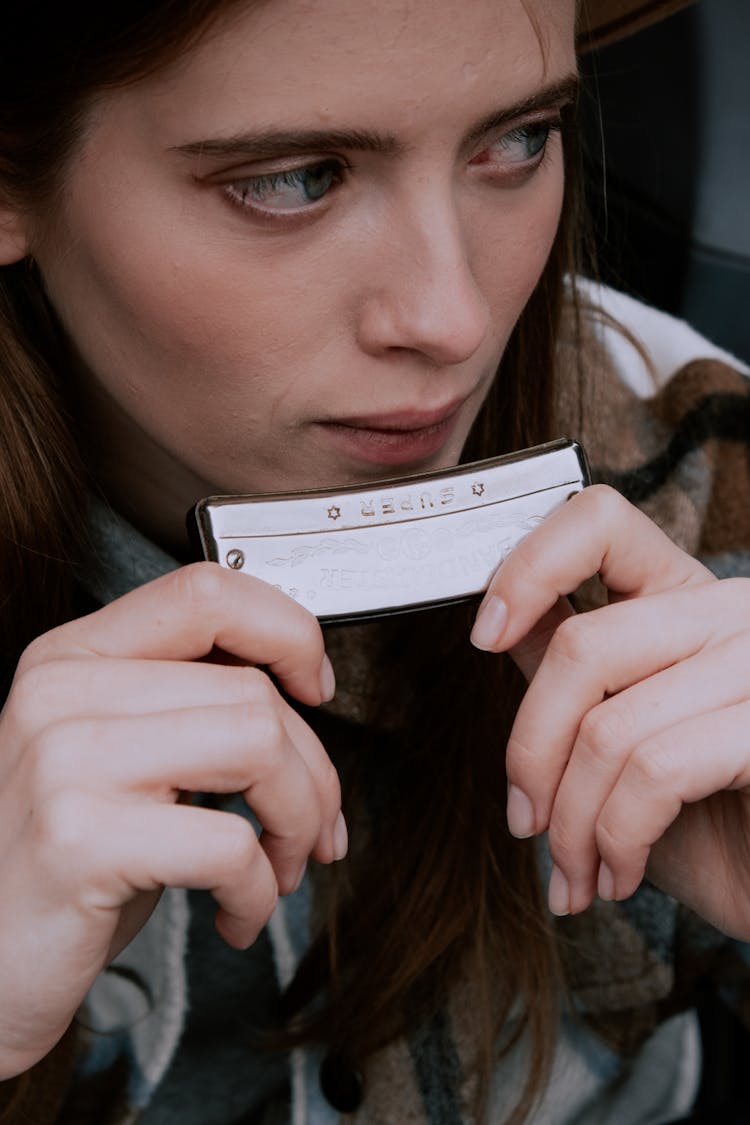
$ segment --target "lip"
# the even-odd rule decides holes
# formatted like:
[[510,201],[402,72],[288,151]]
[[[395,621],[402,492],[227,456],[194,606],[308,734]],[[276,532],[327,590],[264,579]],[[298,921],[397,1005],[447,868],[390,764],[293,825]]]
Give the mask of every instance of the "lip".
[[319,424],[336,445],[358,461],[373,465],[408,465],[435,456],[451,437],[460,416],[460,409],[467,400],[463,398],[432,410],[401,409],[371,415],[323,420]]
[[352,428],[380,432],[417,432],[439,426],[449,421],[464,403],[465,398],[451,402],[441,407],[430,410],[418,409],[403,409],[383,413],[351,418],[338,418],[330,420],[331,424],[345,426]]

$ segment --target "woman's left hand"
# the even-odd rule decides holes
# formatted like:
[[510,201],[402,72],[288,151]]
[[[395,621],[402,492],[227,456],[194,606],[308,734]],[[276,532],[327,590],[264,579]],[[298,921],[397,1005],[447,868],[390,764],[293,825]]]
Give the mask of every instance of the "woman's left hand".
[[[623,899],[633,893],[646,873],[652,881],[728,934],[750,940],[750,579],[717,579],[702,565],[678,548],[655,524],[610,488],[593,486],[571,500],[522,541],[493,577],[471,638],[479,648],[510,652],[531,683],[515,720],[507,751],[510,831],[521,838],[548,830],[554,866],[549,889],[550,908],[557,914],[581,912],[598,893],[602,899]],[[564,597],[596,573],[609,592],[609,605],[577,615]]]

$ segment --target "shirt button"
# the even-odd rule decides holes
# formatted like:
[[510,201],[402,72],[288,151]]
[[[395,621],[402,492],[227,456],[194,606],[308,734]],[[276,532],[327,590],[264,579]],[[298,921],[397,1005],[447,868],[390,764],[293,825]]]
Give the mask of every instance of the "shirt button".
[[343,1056],[330,1053],[325,1056],[320,1066],[319,1075],[320,1087],[325,1098],[333,1108],[342,1113],[351,1113],[357,1110],[362,1103],[364,1088],[363,1074]]

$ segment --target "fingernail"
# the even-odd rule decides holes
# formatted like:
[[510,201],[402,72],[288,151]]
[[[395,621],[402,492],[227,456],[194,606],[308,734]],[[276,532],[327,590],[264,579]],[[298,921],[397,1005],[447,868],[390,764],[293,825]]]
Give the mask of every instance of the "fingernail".
[[597,888],[599,897],[604,901],[611,901],[615,899],[615,883],[613,874],[605,862],[601,862],[599,869]]
[[570,890],[568,882],[565,876],[557,866],[553,866],[549,883],[548,896],[549,908],[552,914],[559,916],[567,916],[570,912]]
[[343,813],[339,812],[338,816],[334,825],[333,833],[334,855],[335,860],[341,860],[346,856],[348,849],[348,832]]
[[515,785],[510,785],[508,789],[507,808],[508,827],[512,835],[522,840],[535,834],[535,817],[532,803],[525,793]]
[[470,637],[471,643],[476,647],[483,650],[492,650],[498,643],[507,621],[508,615],[508,610],[504,601],[495,595],[490,595],[481,603]]
[[334,671],[328,655],[325,654],[322,661],[320,671],[320,688],[323,702],[328,702],[334,697],[336,684]]

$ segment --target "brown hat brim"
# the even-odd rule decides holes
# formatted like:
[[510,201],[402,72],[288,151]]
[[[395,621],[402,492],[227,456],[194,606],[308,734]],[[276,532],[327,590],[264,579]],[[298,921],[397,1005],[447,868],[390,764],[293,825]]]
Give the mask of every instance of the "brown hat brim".
[[577,41],[579,52],[585,52],[622,38],[687,6],[693,0],[581,0]]

